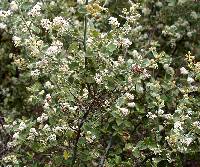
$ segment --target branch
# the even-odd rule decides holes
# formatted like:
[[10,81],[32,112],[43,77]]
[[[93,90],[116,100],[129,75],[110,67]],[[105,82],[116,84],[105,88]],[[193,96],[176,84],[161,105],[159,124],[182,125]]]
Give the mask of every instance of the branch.
[[104,165],[105,160],[109,151],[112,144],[113,134],[110,136],[110,139],[107,146],[104,154],[101,158],[100,162],[99,167],[103,167]]
[[[88,21],[87,14],[85,14],[84,19],[84,41],[83,39],[84,50],[85,54],[86,54],[87,48],[87,25]],[[86,55],[85,56],[85,65],[86,69],[88,65],[88,60]],[[85,5],[88,5],[88,0],[86,0]]]
[[103,103],[106,98],[106,97],[110,95],[111,94],[104,94],[104,92],[103,92],[100,94],[96,97],[95,96],[92,102],[91,102],[86,110],[85,114],[84,114],[79,123],[77,133],[75,140],[73,152],[72,162],[71,167],[72,167],[76,164],[75,163],[77,157],[77,153],[78,143],[81,136],[81,131],[82,133],[81,129],[86,121],[91,111],[93,111],[93,112],[97,110],[102,106],[102,101]]

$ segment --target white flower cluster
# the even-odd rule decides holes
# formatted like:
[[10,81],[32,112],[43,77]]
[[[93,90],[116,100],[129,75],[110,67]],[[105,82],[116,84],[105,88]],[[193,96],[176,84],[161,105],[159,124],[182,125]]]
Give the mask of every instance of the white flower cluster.
[[51,46],[47,49],[46,54],[49,55],[55,55],[61,52],[63,44],[63,43],[57,40],[58,41],[54,41]]
[[12,14],[10,10],[6,11],[2,10],[0,10],[0,18],[5,18],[11,15]]
[[29,131],[29,135],[27,139],[30,140],[34,140],[37,135],[38,137],[38,133],[35,128],[31,128]]
[[183,129],[182,124],[184,123],[182,122],[178,121],[174,123],[174,130],[177,131],[182,131]]
[[52,134],[48,136],[47,140],[50,141],[56,141],[56,134]]
[[94,134],[93,135],[91,131],[87,131],[86,134],[86,140],[90,143],[92,143],[96,138],[96,137]]
[[114,27],[119,27],[120,25],[120,24],[117,19],[118,18],[112,17],[111,17],[107,20],[109,20],[109,24]]
[[0,23],[0,29],[6,29],[7,25],[3,23]]
[[183,135],[185,136],[180,139],[180,142],[188,147],[193,141],[193,137],[188,135],[189,134],[185,135]]
[[81,5],[85,4],[84,3],[84,0],[77,0],[77,3]]
[[13,134],[13,139],[17,140],[18,138],[19,140],[19,132],[17,132]]
[[44,86],[49,89],[53,89],[54,88],[54,84],[53,86],[50,81],[47,81]]
[[24,131],[22,130],[26,129],[27,125],[26,127],[26,124],[22,121],[19,126],[18,129],[20,131]]
[[189,73],[188,70],[183,67],[180,68],[180,73],[184,75],[187,75]]
[[129,93],[125,93],[125,97],[130,101],[127,103],[127,106],[130,108],[134,108],[136,104],[135,103],[134,101],[133,103],[134,97],[134,95]]
[[31,72],[31,76],[36,77],[40,75],[40,70],[36,69],[32,71]]
[[158,116],[163,116],[164,112],[165,111],[159,108],[157,111]]
[[199,15],[194,11],[192,11],[190,15],[194,20],[195,18],[195,20],[199,18]]
[[96,73],[95,77],[94,78],[97,84],[101,84],[103,79],[101,74]]
[[151,12],[151,10],[149,8],[145,7],[142,9],[142,13],[146,16],[150,14]]
[[195,121],[194,123],[193,121],[193,126],[198,129],[200,129],[200,121]]
[[118,44],[120,46],[128,48],[132,43],[128,38],[120,38]]
[[46,125],[41,129],[45,132],[50,132],[51,130],[50,126],[48,124],[44,124]]
[[129,110],[126,108],[119,108],[120,112],[121,111],[124,116],[127,116],[129,114]]
[[134,108],[135,106],[135,102],[129,102],[131,103],[127,103],[127,106],[131,108]]
[[47,119],[48,121],[48,115],[46,113],[42,113],[42,115],[41,116],[37,118],[37,122],[42,123],[46,121]]
[[128,100],[134,100],[134,95],[129,93],[125,93],[126,98],[128,98]]
[[194,82],[195,81],[192,77],[188,77],[187,80],[188,83],[190,84]]
[[19,46],[21,42],[21,38],[16,36],[13,36],[12,39],[15,45],[15,46]]
[[49,105],[50,107],[49,103],[51,102],[52,98],[50,94],[47,94],[44,101],[44,106],[43,104],[44,109],[49,109]]
[[[26,126],[25,122],[21,121],[18,127],[12,137],[13,139],[13,141],[8,142],[7,145],[9,148],[15,147],[18,143],[17,141],[20,137],[20,132],[27,128],[27,124]],[[16,120],[14,123],[13,121],[13,125],[16,125],[17,124]]]
[[58,29],[62,31],[67,30],[69,26],[69,24],[63,17],[59,16],[57,18],[56,16],[53,20],[52,26],[56,29]]
[[53,131],[56,135],[57,134],[63,133],[64,128],[61,126],[57,126],[53,128]]
[[18,5],[15,0],[13,0],[10,4],[10,10],[13,11],[17,11],[19,7],[18,6]]
[[52,22],[48,19],[42,19],[41,22],[41,26],[48,31],[49,30],[50,30],[52,26]]
[[58,16],[54,18],[52,23],[49,19],[42,19],[40,23],[43,28],[47,31],[51,29],[54,29],[59,31],[60,32],[65,32],[63,31],[68,30],[69,26],[68,20],[67,22],[62,16]]
[[42,4],[43,3],[39,2],[31,9],[32,10],[28,12],[28,15],[34,17],[42,15],[41,14],[41,8]]
[[5,158],[4,156],[2,160],[4,161],[2,162],[9,163],[11,162],[17,165],[18,164],[20,163],[18,161],[16,155],[7,155]]
[[146,116],[151,119],[153,119],[157,118],[157,115],[150,112],[148,112]]

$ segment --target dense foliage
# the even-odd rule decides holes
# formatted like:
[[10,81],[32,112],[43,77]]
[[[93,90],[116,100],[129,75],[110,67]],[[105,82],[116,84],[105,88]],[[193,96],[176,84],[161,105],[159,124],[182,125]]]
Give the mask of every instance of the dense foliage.
[[15,167],[31,166],[35,167],[62,166],[106,166],[110,167],[119,166],[182,166],[187,159],[198,160],[200,147],[200,17],[200,5],[198,1],[190,0],[98,0],[79,0],[75,1],[69,0],[14,0],[10,2],[6,0],[1,0],[0,7],[0,78],[0,166]]

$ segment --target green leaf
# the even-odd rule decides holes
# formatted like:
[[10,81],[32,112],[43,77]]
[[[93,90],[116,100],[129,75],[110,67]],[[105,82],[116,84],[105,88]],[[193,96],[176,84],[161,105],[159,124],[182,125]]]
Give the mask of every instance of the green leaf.
[[116,118],[116,122],[119,127],[123,122],[124,121],[120,118]]
[[83,14],[87,14],[87,10],[86,10],[85,6],[80,6],[80,8],[78,10],[79,13]]
[[112,52],[116,50],[117,48],[117,46],[115,44],[111,43],[107,46],[107,50],[110,52]]

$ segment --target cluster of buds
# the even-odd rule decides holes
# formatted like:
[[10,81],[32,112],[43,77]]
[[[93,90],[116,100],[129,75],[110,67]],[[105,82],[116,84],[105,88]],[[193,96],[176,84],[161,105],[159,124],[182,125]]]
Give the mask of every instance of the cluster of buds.
[[101,7],[98,3],[94,3],[92,4],[86,5],[86,9],[93,17],[97,17],[98,14],[102,11],[103,11],[103,7]]

